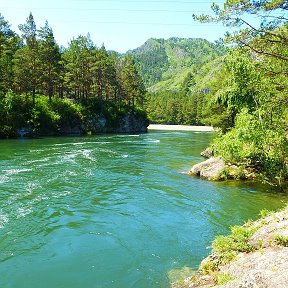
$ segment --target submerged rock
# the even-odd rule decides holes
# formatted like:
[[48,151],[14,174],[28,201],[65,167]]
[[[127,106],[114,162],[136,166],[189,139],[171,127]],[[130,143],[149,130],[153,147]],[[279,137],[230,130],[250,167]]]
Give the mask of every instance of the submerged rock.
[[221,175],[225,168],[225,164],[222,158],[221,157],[217,157],[215,158],[211,158],[203,162],[197,164],[193,166],[189,172],[189,176],[190,175],[200,176],[202,178],[209,180],[219,180],[221,177]]

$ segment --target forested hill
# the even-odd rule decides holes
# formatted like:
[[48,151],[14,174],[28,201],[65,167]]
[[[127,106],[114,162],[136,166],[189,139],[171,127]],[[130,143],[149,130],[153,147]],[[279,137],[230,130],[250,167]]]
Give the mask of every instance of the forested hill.
[[[212,43],[206,40],[197,38],[176,38],[174,37],[167,40],[151,38],[146,41],[143,45],[136,49],[128,51],[127,54],[132,55],[143,77],[146,87],[151,88],[151,90],[160,90],[164,87],[175,88],[182,82],[188,72],[192,72],[200,66],[222,55],[224,55],[226,50],[220,41],[215,43]],[[160,84],[154,85],[161,81],[163,85]]]

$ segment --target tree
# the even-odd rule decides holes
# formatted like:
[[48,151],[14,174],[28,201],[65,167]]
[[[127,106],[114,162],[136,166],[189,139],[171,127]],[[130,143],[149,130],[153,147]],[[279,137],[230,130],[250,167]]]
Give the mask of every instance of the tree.
[[101,113],[102,113],[103,109],[103,100],[105,95],[106,103],[113,94],[113,90],[116,89],[116,72],[115,67],[108,54],[103,44],[100,49],[94,49],[94,62],[91,68],[91,71],[93,75],[93,86],[95,90],[95,94],[98,95]]
[[[241,28],[235,32],[226,34],[226,42],[230,42],[235,43],[241,47],[248,47],[257,54],[261,54],[281,60],[288,61],[288,55],[286,54],[278,53],[278,51],[271,51],[271,45],[275,47],[287,47],[288,43],[287,33],[279,27],[286,26],[286,32],[288,19],[287,12],[288,8],[287,1],[283,0],[247,0],[243,1],[235,0],[226,0],[226,1],[222,10],[219,5],[214,3],[211,7],[215,14],[215,16],[203,15],[193,15],[194,19],[203,23],[210,22],[222,22],[224,26]],[[250,23],[246,18],[247,15],[254,15],[259,18],[258,25]]]
[[[203,15],[193,17],[203,22],[222,22],[228,26],[244,28],[232,33],[227,33],[226,42],[232,42],[236,47],[226,59],[226,64],[223,69],[225,78],[223,86],[219,88],[212,98],[212,103],[219,103],[225,106],[232,116],[233,128],[221,137],[216,138],[213,152],[220,154],[227,162],[255,167],[262,175],[265,181],[276,183],[281,186],[283,182],[288,179],[288,171],[287,167],[288,157],[287,153],[288,139],[287,117],[288,113],[288,82],[287,78],[288,48],[287,1],[275,0],[269,1],[265,0],[251,1],[227,0],[224,4],[224,8],[220,9],[219,5],[213,4],[212,8],[215,13],[215,17]],[[258,16],[260,20],[258,26],[250,22],[244,17],[248,14]]]
[[16,51],[20,45],[20,41],[18,36],[11,30],[8,22],[4,18],[0,13],[0,95],[4,96],[12,87],[13,83],[13,57]]
[[251,55],[242,49],[243,50],[235,50],[231,51],[229,55],[225,59],[225,64],[224,68],[226,71],[224,72],[226,76],[222,83],[222,87],[217,91],[211,100],[215,105],[216,103],[224,105],[230,113],[231,121],[231,127],[233,127],[235,123],[235,118],[238,112],[239,113],[241,109],[245,107],[252,111],[259,107],[259,99],[256,98],[259,97],[257,89],[257,84],[259,81],[259,72],[251,59]]
[[192,90],[190,89],[196,84],[195,79],[191,72],[188,72],[182,83],[182,87],[181,87],[183,91],[183,92],[187,93]]
[[133,107],[134,109],[135,104],[139,105],[139,106],[143,107],[144,101],[144,96],[146,92],[143,80],[140,75],[131,56],[127,55],[129,56],[124,57],[121,67],[121,84],[122,90],[125,96],[125,100],[129,107]]
[[73,98],[78,99],[83,99],[91,96],[92,90],[92,79],[91,68],[93,61],[93,44],[88,37],[78,36],[77,38],[72,40],[69,44],[69,46],[62,55],[62,57],[64,64],[65,75],[64,76],[64,84],[66,87],[68,95]]
[[33,106],[35,105],[35,100],[36,90],[39,83],[39,67],[38,42],[36,37],[37,35],[37,31],[35,22],[32,13],[30,12],[25,24],[21,24],[18,26],[20,31],[22,32],[22,38],[27,45],[18,51],[20,52],[14,57],[16,58],[15,65],[15,73],[18,77],[21,76],[21,78],[17,80],[23,83],[22,75],[27,81],[27,85],[25,85],[27,90],[24,92],[32,92]]
[[60,65],[61,56],[59,47],[56,43],[54,37],[52,28],[49,25],[46,20],[44,28],[42,26],[38,32],[40,37],[39,46],[39,68],[40,92],[49,97],[50,103],[52,97],[55,92],[56,85],[59,83]]

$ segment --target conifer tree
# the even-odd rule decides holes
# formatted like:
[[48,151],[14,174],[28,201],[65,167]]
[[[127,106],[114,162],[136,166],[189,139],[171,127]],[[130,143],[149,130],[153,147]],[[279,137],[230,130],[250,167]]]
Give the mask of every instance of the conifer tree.
[[34,107],[35,103],[35,99],[36,91],[39,85],[39,57],[38,50],[37,31],[35,22],[32,13],[30,12],[25,24],[21,24],[18,26],[20,31],[22,32],[22,38],[26,46],[17,51],[15,58],[15,72],[16,82],[21,90],[23,88],[26,90],[20,92],[32,93],[33,105]]
[[59,83],[60,65],[61,56],[59,48],[55,41],[52,28],[51,28],[46,20],[44,28],[42,26],[38,32],[40,40],[39,43],[39,57],[40,63],[39,61],[40,70],[39,68],[40,92],[43,94],[49,96],[50,103],[52,97],[55,92],[57,83]]

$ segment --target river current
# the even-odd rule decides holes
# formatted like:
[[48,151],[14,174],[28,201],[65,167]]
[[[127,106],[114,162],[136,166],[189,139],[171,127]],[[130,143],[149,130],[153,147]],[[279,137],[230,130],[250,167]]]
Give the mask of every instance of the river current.
[[212,133],[156,131],[145,134],[137,135],[109,135],[89,137],[6,140],[0,141],[0,288],[76,288],[109,287],[126,288],[169,287],[169,283],[184,266],[194,270],[200,262],[210,251],[209,246],[216,235],[228,233],[229,227],[257,217],[261,209],[275,209],[283,206],[288,199],[287,195],[277,193],[268,187],[251,183],[227,182],[210,182],[191,177],[186,174],[190,167],[203,159],[199,155],[213,137]]

